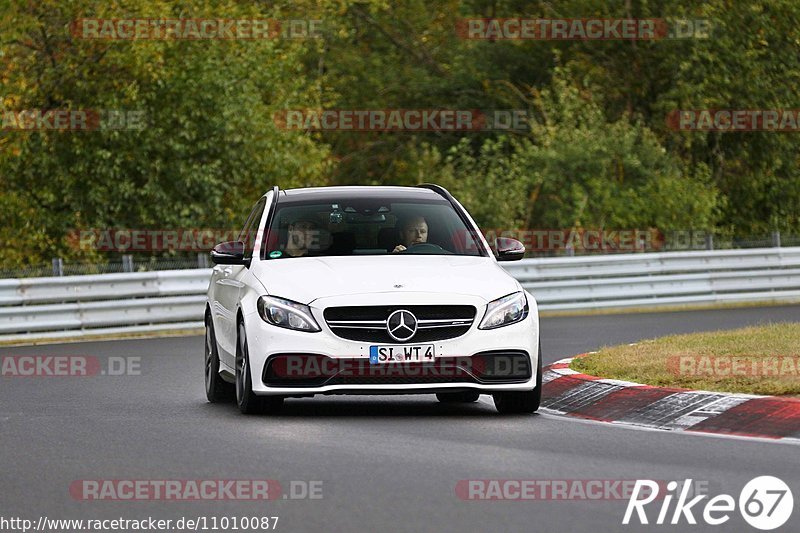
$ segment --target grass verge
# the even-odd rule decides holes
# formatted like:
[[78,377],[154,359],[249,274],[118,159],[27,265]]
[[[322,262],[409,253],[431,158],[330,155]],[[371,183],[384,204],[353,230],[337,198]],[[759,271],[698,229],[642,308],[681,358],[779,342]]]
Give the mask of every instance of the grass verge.
[[800,396],[800,323],[779,323],[731,330],[671,336],[643,341],[636,344],[601,348],[598,353],[575,359],[570,366],[574,370],[591,375],[658,386],[750,394]]

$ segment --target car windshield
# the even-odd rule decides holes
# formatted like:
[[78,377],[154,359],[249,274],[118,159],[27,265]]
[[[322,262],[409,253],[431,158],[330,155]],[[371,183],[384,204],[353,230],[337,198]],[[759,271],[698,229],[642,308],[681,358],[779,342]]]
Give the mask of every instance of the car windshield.
[[297,257],[372,255],[445,255],[484,256],[488,255],[476,234],[459,215],[448,201],[442,198],[429,199],[375,196],[367,198],[334,197],[304,201],[280,199],[269,228],[265,233],[262,248],[262,259],[283,259]]

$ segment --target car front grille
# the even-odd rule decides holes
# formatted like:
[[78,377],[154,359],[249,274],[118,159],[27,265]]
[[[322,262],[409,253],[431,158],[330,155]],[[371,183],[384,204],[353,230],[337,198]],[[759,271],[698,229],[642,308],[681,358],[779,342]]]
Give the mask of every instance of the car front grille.
[[386,326],[388,318],[394,311],[401,310],[411,311],[418,321],[417,331],[412,337],[401,342],[406,343],[430,342],[455,338],[465,334],[473,324],[476,313],[476,307],[468,305],[413,305],[409,306],[359,306],[333,307],[325,309],[324,317],[328,326],[339,337],[356,341],[394,344],[399,342],[390,336]]

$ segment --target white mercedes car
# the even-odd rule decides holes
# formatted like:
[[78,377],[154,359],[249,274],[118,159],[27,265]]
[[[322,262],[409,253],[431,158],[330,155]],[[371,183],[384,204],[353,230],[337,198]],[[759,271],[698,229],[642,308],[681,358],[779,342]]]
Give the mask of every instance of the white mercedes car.
[[209,285],[206,309],[205,387],[209,402],[236,401],[243,414],[279,411],[286,397],[309,397],[318,394],[435,394],[440,402],[475,402],[481,394],[491,394],[500,413],[531,413],[539,408],[542,386],[538,312],[535,300],[497,262],[521,259],[525,249],[518,240],[499,238],[491,248],[466,210],[444,189],[434,184],[415,187],[328,187],[269,191],[255,204],[237,241],[219,243],[210,254],[215,265]]

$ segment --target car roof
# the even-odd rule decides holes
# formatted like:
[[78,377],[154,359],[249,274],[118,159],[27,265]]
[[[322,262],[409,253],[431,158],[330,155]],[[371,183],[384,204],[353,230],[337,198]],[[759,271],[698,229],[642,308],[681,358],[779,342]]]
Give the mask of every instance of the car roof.
[[351,200],[366,199],[378,197],[388,199],[430,199],[443,198],[434,191],[426,188],[418,187],[388,186],[332,186],[330,187],[316,187],[280,190],[281,196],[279,197],[282,202],[289,201],[300,201],[304,202],[323,201],[345,198]]

